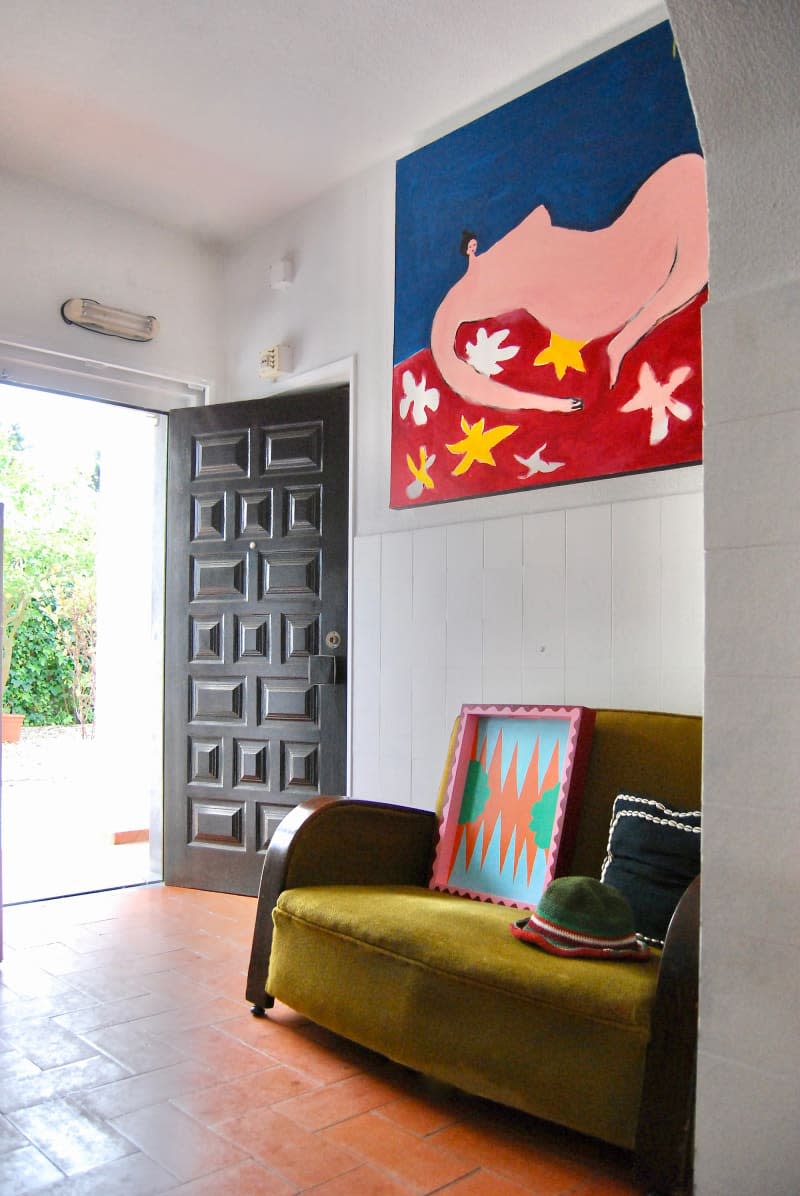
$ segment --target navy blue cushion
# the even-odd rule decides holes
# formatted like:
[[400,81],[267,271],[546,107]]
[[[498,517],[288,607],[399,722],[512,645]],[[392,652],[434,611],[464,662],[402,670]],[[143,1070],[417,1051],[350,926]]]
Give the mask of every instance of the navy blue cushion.
[[662,946],[673,912],[682,894],[700,870],[701,815],[699,811],[686,812],[672,809],[653,799],[638,795],[620,794],[614,801],[607,851],[601,874],[602,882],[611,884],[627,897],[633,909],[637,932],[650,942]]

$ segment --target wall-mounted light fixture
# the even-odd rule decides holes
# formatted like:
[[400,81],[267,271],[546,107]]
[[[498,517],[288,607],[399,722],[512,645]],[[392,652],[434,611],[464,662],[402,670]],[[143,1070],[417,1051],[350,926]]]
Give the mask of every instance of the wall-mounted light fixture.
[[258,374],[260,378],[272,381],[276,381],[280,375],[291,373],[293,366],[293,357],[291,345],[286,344],[280,344],[261,351]]
[[107,306],[91,299],[79,298],[70,298],[61,306],[61,315],[66,323],[76,325],[91,331],[135,341],[151,341],[159,332],[159,320],[153,316],[142,315]]

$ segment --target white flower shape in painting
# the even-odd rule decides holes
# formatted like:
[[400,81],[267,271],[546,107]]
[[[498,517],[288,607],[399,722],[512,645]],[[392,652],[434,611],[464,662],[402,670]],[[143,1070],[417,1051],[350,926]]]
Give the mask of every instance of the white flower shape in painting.
[[657,445],[665,439],[669,430],[669,416],[672,415],[683,422],[689,420],[693,414],[691,406],[687,403],[674,397],[673,392],[691,376],[692,370],[688,365],[673,370],[665,382],[659,382],[650,364],[646,362],[641,367],[638,380],[639,388],[632,398],[622,405],[619,410],[625,413],[636,411],[651,411],[651,421],[649,441],[651,446]]
[[493,376],[502,372],[503,366],[499,363],[513,357],[519,352],[519,346],[512,345],[501,347],[503,341],[509,334],[509,329],[502,329],[488,335],[485,328],[481,327],[477,331],[475,342],[468,342],[466,346],[466,355],[468,363],[477,371],[487,376]]
[[543,458],[542,454],[547,446],[547,441],[528,457],[521,456],[514,454],[514,459],[527,469],[526,474],[518,475],[520,480],[526,480],[539,473],[549,473],[563,467],[565,462],[548,461]]
[[427,376],[423,373],[421,381],[417,382],[411,370],[405,370],[402,377],[404,395],[399,404],[399,412],[402,419],[406,419],[411,409],[413,421],[417,425],[424,425],[428,422],[427,410],[434,412],[438,409],[440,398],[438,389],[434,388],[427,389]]

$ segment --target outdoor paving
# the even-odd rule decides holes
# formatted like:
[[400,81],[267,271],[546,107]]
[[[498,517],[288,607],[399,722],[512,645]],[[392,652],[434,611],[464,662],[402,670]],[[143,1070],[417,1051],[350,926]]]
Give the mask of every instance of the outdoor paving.
[[145,882],[156,878],[151,875],[149,843],[113,844],[114,831],[132,829],[115,825],[114,792],[102,770],[98,742],[90,732],[83,738],[79,727],[24,727],[19,744],[2,744],[2,805],[3,903],[8,904]]

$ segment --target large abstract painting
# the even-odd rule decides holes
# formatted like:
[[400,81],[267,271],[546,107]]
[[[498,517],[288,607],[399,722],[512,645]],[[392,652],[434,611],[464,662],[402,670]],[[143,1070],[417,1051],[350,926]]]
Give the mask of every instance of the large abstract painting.
[[569,866],[595,718],[594,710],[584,707],[569,707],[464,705],[461,710],[457,731],[451,748],[450,769],[440,820],[439,835],[430,887],[510,905],[534,906],[547,884]]
[[703,459],[700,310],[706,296],[708,260],[705,170],[692,108],[669,23],[663,23],[401,159],[396,167],[396,250],[391,505],[402,507],[695,463]]

